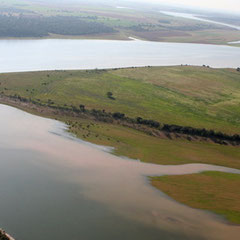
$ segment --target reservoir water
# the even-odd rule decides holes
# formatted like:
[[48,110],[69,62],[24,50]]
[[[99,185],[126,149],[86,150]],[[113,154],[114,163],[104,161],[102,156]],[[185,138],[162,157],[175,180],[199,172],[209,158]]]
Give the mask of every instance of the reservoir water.
[[81,40],[49,39],[43,40],[0,40],[0,72],[12,72],[25,71],[67,69],[83,69],[106,68],[141,66],[151,65],[154,66],[162,66],[186,64],[195,65],[208,65],[212,67],[225,67],[236,68],[240,66],[240,48],[227,46],[200,44],[178,43],[168,43],[141,41],[123,41],[101,40]]
[[178,174],[193,173],[205,170],[216,170],[229,172],[240,173],[240,170],[229,169],[222,167],[200,164],[192,164],[177,166],[166,166],[142,163],[138,161],[117,157],[109,153],[110,149],[93,145],[74,138],[66,132],[66,126],[60,122],[35,116],[8,106],[0,105],[0,164],[1,168],[0,181],[0,226],[17,239],[26,240],[66,240],[92,240],[96,239],[113,240],[131,240],[135,239],[142,240],[168,240],[172,239],[185,240],[211,239],[212,240],[229,239],[233,240],[238,239],[240,232],[240,227],[228,224],[221,218],[211,213],[190,208],[170,199],[166,195],[150,186],[147,176],[170,174]]

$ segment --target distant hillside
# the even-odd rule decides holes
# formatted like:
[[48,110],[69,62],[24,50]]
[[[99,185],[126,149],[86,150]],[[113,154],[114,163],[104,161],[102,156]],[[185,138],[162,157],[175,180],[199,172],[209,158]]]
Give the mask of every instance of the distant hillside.
[[22,37],[31,37],[35,38],[44,37],[53,37],[88,38],[129,40],[129,36],[151,41],[170,42],[206,43],[217,44],[225,44],[240,39],[240,31],[215,24],[165,15],[159,12],[167,9],[160,7],[156,8],[149,4],[134,4],[126,8],[117,7],[116,2],[112,5],[109,0],[105,2],[108,4],[102,4],[98,1],[92,4],[88,1],[63,1],[50,1],[20,1],[7,0],[9,1],[0,0],[0,38],[13,37],[17,38]]
[[60,16],[50,17],[44,17],[34,16],[30,17],[16,16],[10,16],[0,15],[0,37],[44,37],[49,36],[50,33],[54,34],[65,35],[84,35],[104,33],[112,33],[116,32],[114,29],[103,24],[95,22],[82,20],[81,18],[75,17]]

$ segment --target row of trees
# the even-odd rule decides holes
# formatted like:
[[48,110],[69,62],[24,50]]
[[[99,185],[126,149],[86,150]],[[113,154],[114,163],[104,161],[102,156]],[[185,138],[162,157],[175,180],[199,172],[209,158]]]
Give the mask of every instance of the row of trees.
[[189,127],[174,125],[164,124],[161,129],[164,131],[169,132],[184,134],[194,136],[204,137],[214,139],[218,139],[224,141],[230,141],[239,142],[240,144],[240,135],[236,134],[235,135],[231,135],[225,134],[221,132],[216,132],[213,130],[208,130],[204,128],[197,128]]
[[169,133],[175,133],[188,135],[198,137],[202,137],[212,139],[215,143],[226,144],[225,140],[226,141],[235,144],[240,145],[240,134],[230,135],[220,132],[216,132],[213,130],[208,130],[204,128],[197,128],[185,126],[174,125],[166,124],[162,124],[159,122],[154,120],[141,118],[142,117],[132,118],[128,117],[123,113],[117,112],[111,113],[104,110],[86,109],[85,105],[79,105],[78,107],[73,105],[56,106],[50,98],[46,103],[42,103],[39,99],[37,100],[25,98],[18,95],[8,96],[15,99],[16,99],[22,102],[30,102],[37,105],[42,106],[46,106],[55,109],[59,110],[68,114],[70,113],[90,115],[94,117],[96,120],[100,121],[109,122],[118,121],[122,123],[126,122],[132,124],[144,125],[145,126]]
[[28,16],[8,16],[0,15],[0,37],[41,37],[48,36],[50,32],[51,34],[70,35],[84,35],[91,34],[108,33],[112,33],[116,31],[112,28],[107,26],[102,23],[99,23],[94,21],[90,21],[84,20],[78,17],[68,16],[60,16],[44,17],[38,16],[34,17]]

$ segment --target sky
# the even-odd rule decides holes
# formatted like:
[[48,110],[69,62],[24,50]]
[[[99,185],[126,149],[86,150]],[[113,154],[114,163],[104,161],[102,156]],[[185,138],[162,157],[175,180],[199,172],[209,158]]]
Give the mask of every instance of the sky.
[[201,8],[205,8],[219,10],[231,11],[240,13],[240,0],[133,0],[135,1],[144,2],[163,3],[168,3],[180,5],[184,5],[196,7]]

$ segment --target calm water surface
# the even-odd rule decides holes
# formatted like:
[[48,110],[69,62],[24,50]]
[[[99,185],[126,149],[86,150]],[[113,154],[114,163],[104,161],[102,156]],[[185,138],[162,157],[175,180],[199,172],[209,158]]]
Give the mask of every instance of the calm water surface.
[[150,186],[147,176],[154,175],[192,173],[204,170],[216,170],[239,173],[240,171],[221,167],[199,164],[193,164],[178,166],[165,166],[150,164],[145,164],[137,161],[124,159],[111,155],[108,148],[95,146],[74,138],[65,132],[65,125],[59,122],[35,116],[5,105],[0,105],[0,164],[1,168],[0,181],[0,226],[2,227],[17,239],[24,240],[67,240],[87,240],[102,239],[107,240],[118,239],[131,240],[135,239],[146,240],[175,239],[179,240],[196,239],[238,239],[240,232],[240,227],[226,224],[223,219],[213,214],[203,211],[193,209],[175,202],[159,191]]
[[66,69],[83,69],[106,68],[122,67],[141,66],[151,65],[156,66],[178,65],[182,64],[199,65],[209,65],[212,67],[228,67],[235,68],[240,66],[240,48],[233,47],[201,44],[177,43],[166,43],[142,41],[123,41],[101,40],[68,40],[48,39],[46,40],[0,40],[0,72],[13,72],[24,71]]

